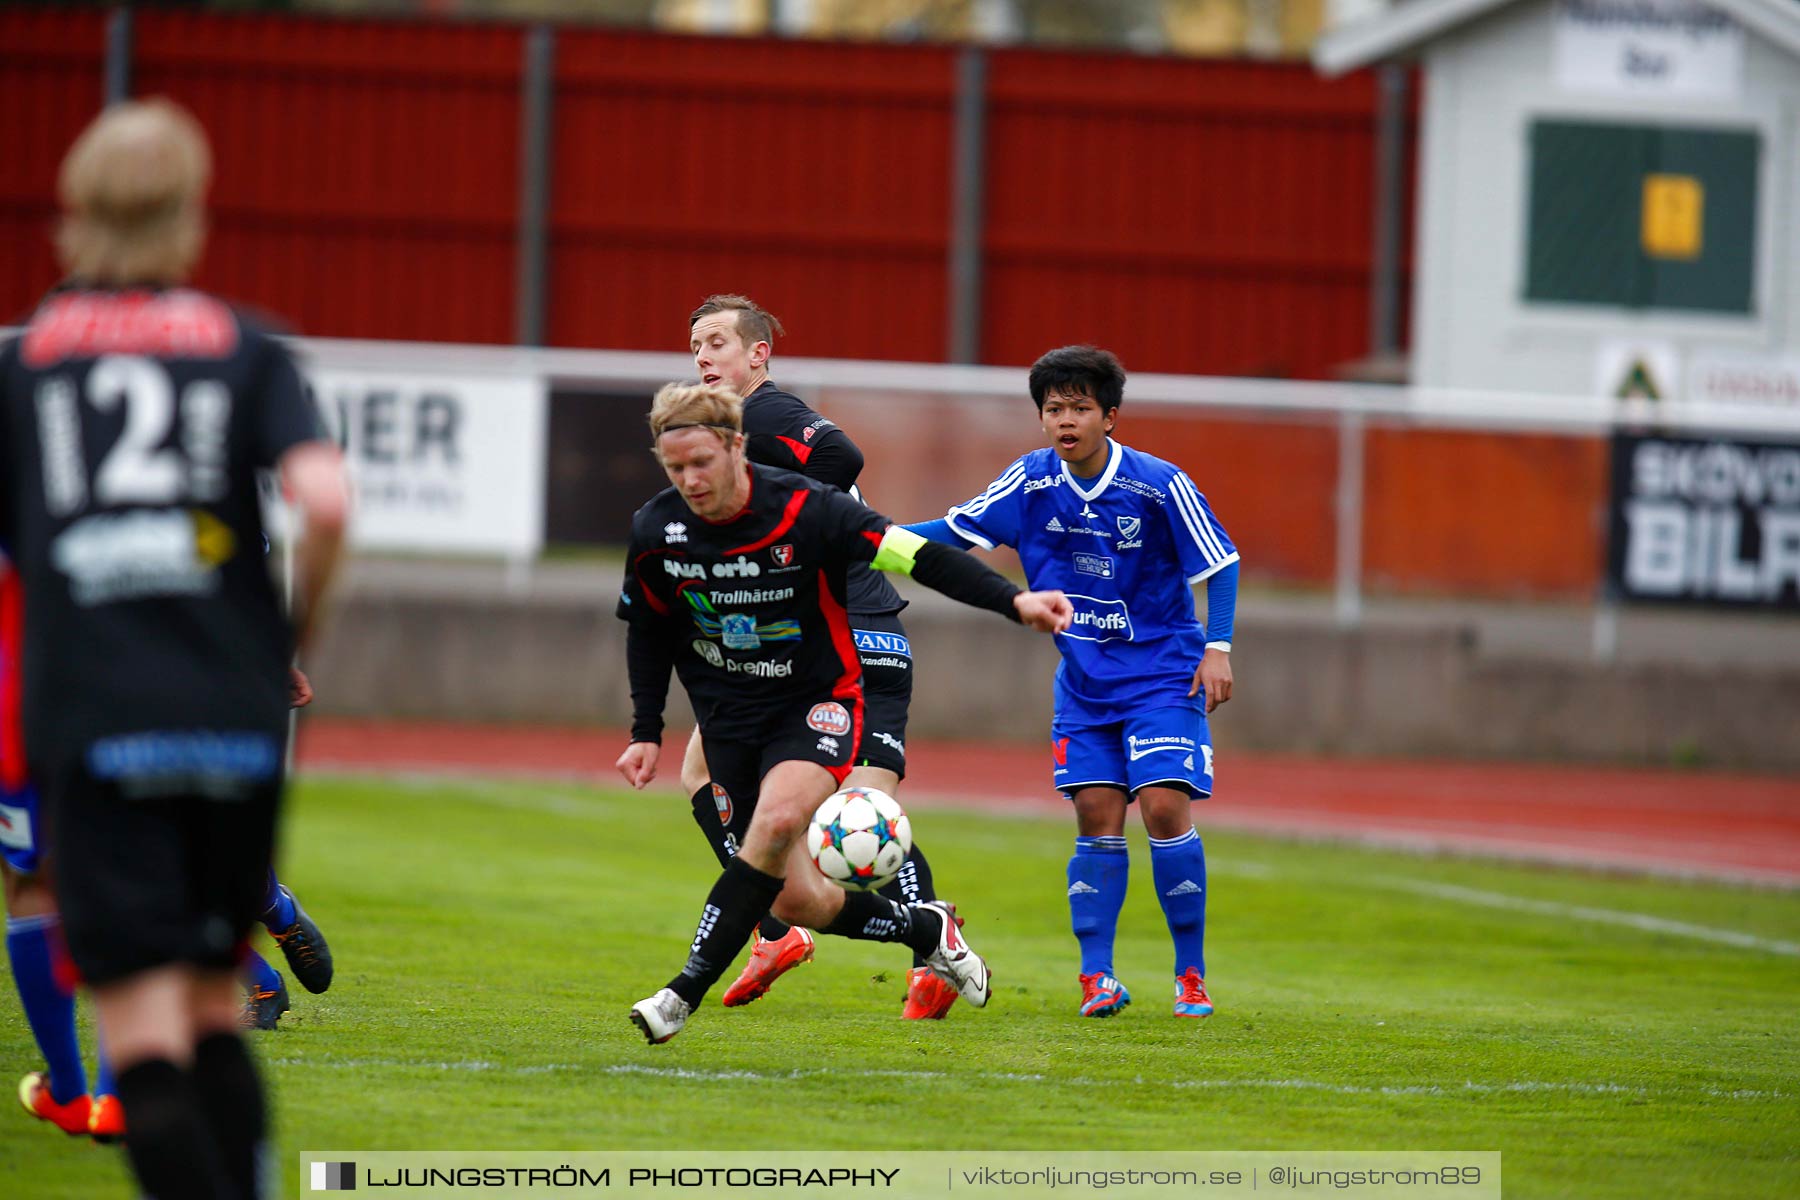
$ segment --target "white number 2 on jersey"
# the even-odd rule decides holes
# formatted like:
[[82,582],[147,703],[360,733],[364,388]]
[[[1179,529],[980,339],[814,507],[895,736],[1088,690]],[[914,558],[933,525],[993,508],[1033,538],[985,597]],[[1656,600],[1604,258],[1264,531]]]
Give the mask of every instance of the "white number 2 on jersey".
[[[172,505],[187,491],[193,491],[199,499],[216,499],[221,493],[220,462],[230,411],[230,394],[214,380],[198,380],[184,390],[182,402],[185,413],[184,443],[198,456],[193,479],[180,451],[165,445],[178,411],[168,370],[154,360],[138,356],[109,355],[98,359],[87,378],[86,399],[99,411],[110,414],[124,404],[124,428],[94,474],[93,499],[101,505]],[[51,511],[65,515],[80,504],[79,488],[71,483],[65,463],[64,469],[45,471]],[[40,421],[48,466],[78,450],[65,430],[51,430],[51,422]],[[69,389],[56,380],[48,380],[40,393],[40,413],[62,417]]]

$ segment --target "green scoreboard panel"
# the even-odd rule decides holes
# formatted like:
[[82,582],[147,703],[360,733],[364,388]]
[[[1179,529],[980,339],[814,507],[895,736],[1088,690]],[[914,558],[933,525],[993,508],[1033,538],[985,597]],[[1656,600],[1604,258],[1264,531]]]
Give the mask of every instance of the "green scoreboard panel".
[[1532,123],[1525,298],[1530,301],[1747,314],[1753,312],[1760,136],[1753,131],[1541,120]]

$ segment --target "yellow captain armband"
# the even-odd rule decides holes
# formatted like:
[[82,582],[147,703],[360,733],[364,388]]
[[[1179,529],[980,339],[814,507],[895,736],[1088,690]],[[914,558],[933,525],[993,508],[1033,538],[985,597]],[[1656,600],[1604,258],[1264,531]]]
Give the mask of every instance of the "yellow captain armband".
[[927,539],[898,524],[890,525],[883,536],[871,566],[878,570],[898,573],[911,577],[919,550],[928,543]]

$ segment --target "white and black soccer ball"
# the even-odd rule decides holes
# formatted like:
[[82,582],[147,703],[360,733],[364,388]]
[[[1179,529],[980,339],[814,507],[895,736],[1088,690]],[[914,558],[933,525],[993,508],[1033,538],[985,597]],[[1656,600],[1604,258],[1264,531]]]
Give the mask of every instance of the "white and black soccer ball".
[[816,811],[807,832],[807,849],[824,877],[846,890],[873,891],[893,880],[904,865],[912,845],[910,821],[895,799],[874,788],[848,787],[827,798]]

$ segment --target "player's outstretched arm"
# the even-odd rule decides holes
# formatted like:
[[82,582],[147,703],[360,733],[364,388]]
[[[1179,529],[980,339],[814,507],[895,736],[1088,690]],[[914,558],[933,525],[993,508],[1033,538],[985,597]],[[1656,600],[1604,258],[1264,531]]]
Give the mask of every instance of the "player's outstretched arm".
[[1073,613],[1067,600],[1060,592],[1025,592],[965,552],[930,541],[903,526],[891,525],[882,536],[872,564],[878,569],[904,574],[958,601],[999,613],[1042,632],[1059,632],[1067,627]]
[[933,542],[965,550],[972,548],[977,544],[959,535],[944,517],[933,520],[909,523],[902,527]]
[[1042,591],[1022,592],[1014,597],[1014,604],[1021,622],[1040,632],[1057,633],[1066,631],[1072,622],[1073,611],[1071,603],[1062,591]]

